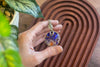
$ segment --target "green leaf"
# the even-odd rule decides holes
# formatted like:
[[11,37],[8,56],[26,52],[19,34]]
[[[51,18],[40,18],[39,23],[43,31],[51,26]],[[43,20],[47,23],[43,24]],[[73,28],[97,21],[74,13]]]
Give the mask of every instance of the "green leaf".
[[29,14],[37,18],[39,17],[43,17],[42,13],[41,12],[40,8],[36,2],[35,0],[5,0],[9,5],[9,6],[18,11],[21,12]]
[[10,27],[9,23],[6,18],[1,12],[0,10],[0,36],[5,36],[3,37],[7,36],[11,35],[10,34],[11,27]]
[[22,67],[23,66],[21,62],[21,59],[19,55],[18,51],[13,50],[9,49],[8,49],[4,52],[0,52],[0,67]]
[[23,66],[21,62],[21,58],[20,58],[17,44],[18,29],[18,28],[12,25],[11,24],[11,28],[10,26],[4,15],[0,12],[0,67],[22,67]]
[[16,39],[17,41],[18,37],[18,29],[15,25],[11,25],[11,33],[10,37]]
[[10,49],[17,50],[18,52],[18,48],[17,41],[16,40],[10,37],[6,37],[1,39],[3,40],[1,42],[5,49]]
[[7,67],[7,64],[4,56],[2,52],[0,52],[0,67]]
[[11,32],[10,36],[6,37],[0,37],[0,41],[1,43],[2,45],[0,47],[3,45],[4,50],[5,49],[9,49],[9,48],[14,50],[18,50],[17,38],[18,36],[18,28],[16,26],[12,25],[11,26]]

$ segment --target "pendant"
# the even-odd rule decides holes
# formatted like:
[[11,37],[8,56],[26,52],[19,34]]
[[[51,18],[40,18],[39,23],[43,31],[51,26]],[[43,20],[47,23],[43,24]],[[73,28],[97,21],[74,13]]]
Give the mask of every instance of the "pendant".
[[48,28],[49,27],[51,31],[47,33],[45,39],[45,43],[49,46],[51,46],[58,45],[60,41],[60,36],[57,32],[53,31],[53,27],[51,23],[49,22]]
[[45,38],[45,43],[49,46],[58,45],[60,40],[60,35],[54,31],[50,31],[49,34],[48,32]]

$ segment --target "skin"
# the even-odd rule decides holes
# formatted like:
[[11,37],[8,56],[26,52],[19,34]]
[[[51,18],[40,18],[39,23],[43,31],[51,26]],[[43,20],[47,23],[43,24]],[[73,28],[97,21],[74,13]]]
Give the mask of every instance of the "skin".
[[[49,22],[47,21],[44,21],[40,22],[35,25],[30,29],[22,33],[20,33],[18,38],[19,50],[23,65],[26,67],[34,67],[39,64],[44,60],[47,58],[50,58],[48,57],[54,56],[62,52],[63,50],[64,49],[60,46],[53,46],[49,47],[42,51],[35,51],[34,48],[35,47],[41,43],[45,40],[45,36],[50,30],[48,27]],[[57,20],[50,20],[50,21],[54,28],[52,29],[55,30],[53,31],[60,32],[61,28],[62,30],[62,25],[60,24],[59,23]]]

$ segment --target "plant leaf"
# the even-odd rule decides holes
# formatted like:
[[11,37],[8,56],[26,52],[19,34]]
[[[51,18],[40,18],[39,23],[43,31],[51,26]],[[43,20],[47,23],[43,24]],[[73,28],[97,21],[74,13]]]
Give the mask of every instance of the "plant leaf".
[[21,62],[21,58],[20,58],[18,49],[17,45],[17,41],[18,31],[17,27],[13,26],[10,27],[9,23],[8,22],[5,17],[6,16],[2,16],[4,15],[0,12],[0,67],[22,67],[23,66]]
[[40,8],[36,2],[35,0],[5,0],[9,5],[9,6],[18,11],[21,12],[29,14],[37,18],[39,17],[43,17],[42,13],[41,12]]
[[10,49],[17,50],[18,52],[18,48],[17,41],[11,37],[6,37],[1,39],[3,40],[1,42],[5,49]]
[[0,10],[0,36],[9,36],[10,34],[11,28],[9,24],[9,23],[6,18],[1,12]]
[[18,38],[18,29],[15,25],[11,25],[11,32],[10,37],[17,40]]
[[0,52],[0,67],[7,67],[7,64],[4,56],[2,52]]
[[[18,50],[17,37],[18,39],[18,29],[15,25],[11,25],[11,32],[10,36],[6,37],[0,37],[0,41],[3,46],[4,49],[9,49],[10,48],[11,49]],[[0,47],[1,47],[1,46],[0,45]]]
[[13,50],[9,49],[8,49],[4,52],[0,52],[0,67],[22,67],[24,65],[22,65],[20,57],[18,51]]

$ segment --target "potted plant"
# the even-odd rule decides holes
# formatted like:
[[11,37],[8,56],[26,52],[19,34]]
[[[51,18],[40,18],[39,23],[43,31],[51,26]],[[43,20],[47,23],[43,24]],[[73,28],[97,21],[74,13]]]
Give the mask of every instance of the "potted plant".
[[0,0],[0,9],[6,16],[10,22],[10,24],[16,25],[18,28],[19,18],[19,12],[21,12],[29,14],[37,18],[39,17],[43,17],[43,16],[39,7],[35,0],[12,0],[14,1],[10,0]]
[[[21,67],[23,66],[21,62],[20,55],[19,57],[19,52],[17,44],[18,31],[17,27],[13,25],[9,25],[9,22],[1,12],[0,10],[0,67]],[[43,17],[43,16],[39,7],[35,0],[5,0],[6,3],[12,8],[16,11],[26,13],[31,15],[37,18],[39,17]],[[10,22],[10,23],[15,22],[17,21],[15,19],[15,21],[13,20],[11,21]],[[14,16],[13,17],[14,19]]]
[[0,0],[0,9],[2,12],[7,18],[10,22],[10,24],[16,25],[18,28],[19,18],[19,12],[18,12],[11,8],[9,6],[5,1],[6,0]]
[[0,67],[22,67],[21,59],[20,58],[18,49],[17,42],[18,31],[17,27],[13,25],[9,25],[9,22],[6,18],[1,12],[0,10]]

